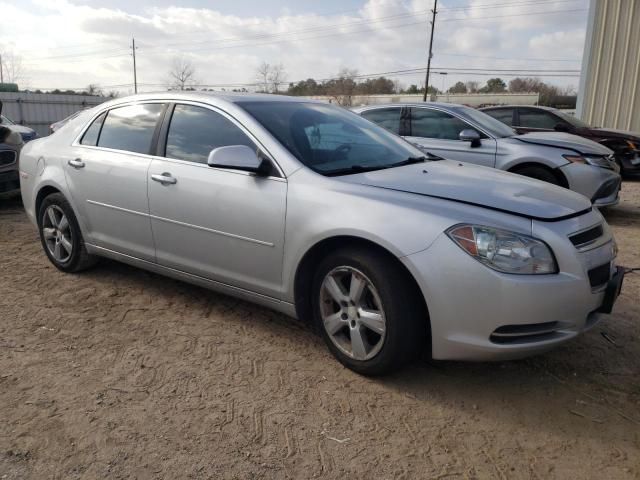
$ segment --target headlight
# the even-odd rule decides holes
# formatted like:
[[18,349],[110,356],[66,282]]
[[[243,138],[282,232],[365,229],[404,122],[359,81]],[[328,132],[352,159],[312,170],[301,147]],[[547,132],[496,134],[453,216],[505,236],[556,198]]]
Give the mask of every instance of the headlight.
[[446,233],[452,240],[466,252],[480,262],[493,269],[504,273],[519,274],[553,274],[559,271],[553,254],[549,247],[543,242],[534,238],[519,233],[483,226],[465,224],[452,227]]
[[612,169],[613,165],[608,157],[598,156],[585,156],[574,154],[562,155],[565,159],[573,163],[578,163],[587,164],[603,168]]

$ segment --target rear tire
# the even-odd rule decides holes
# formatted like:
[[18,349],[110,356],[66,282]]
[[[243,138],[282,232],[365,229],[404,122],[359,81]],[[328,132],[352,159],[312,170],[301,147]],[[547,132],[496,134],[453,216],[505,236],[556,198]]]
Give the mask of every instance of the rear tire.
[[97,257],[90,255],[87,251],[78,222],[71,206],[62,193],[53,193],[44,198],[38,212],[38,227],[43,248],[48,258],[55,267],[64,272],[78,272],[93,266],[97,261]]
[[557,177],[550,171],[543,167],[532,166],[528,166],[518,169],[514,170],[513,172],[527,177],[532,178],[556,185],[561,186],[560,182],[559,182]]
[[347,247],[332,253],[320,262],[314,277],[312,289],[312,303],[315,323],[330,351],[347,368],[364,375],[380,375],[392,372],[413,359],[427,343],[429,326],[424,304],[415,285],[397,262],[383,253],[361,248]]

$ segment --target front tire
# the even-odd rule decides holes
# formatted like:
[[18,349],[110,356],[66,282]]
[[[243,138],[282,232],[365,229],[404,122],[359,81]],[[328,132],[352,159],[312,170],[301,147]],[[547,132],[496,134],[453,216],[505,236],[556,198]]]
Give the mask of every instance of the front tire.
[[54,266],[63,272],[78,272],[94,265],[98,259],[88,253],[75,215],[71,206],[61,193],[54,193],[49,195],[42,201],[38,213],[38,224],[41,242],[46,255]]
[[414,358],[423,346],[427,345],[428,318],[416,287],[396,260],[379,251],[356,248],[344,248],[326,257],[319,265],[314,278],[312,292],[314,319],[321,334],[330,351],[347,368],[364,375],[381,375],[395,370]]

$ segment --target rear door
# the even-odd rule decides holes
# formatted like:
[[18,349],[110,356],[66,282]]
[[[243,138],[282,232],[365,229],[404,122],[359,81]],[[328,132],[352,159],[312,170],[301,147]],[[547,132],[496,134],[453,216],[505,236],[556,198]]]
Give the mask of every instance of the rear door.
[[262,177],[246,172],[209,167],[206,162],[209,152],[218,147],[232,145],[246,145],[258,151],[260,147],[245,129],[226,113],[208,106],[184,103],[176,105],[171,115],[167,114],[158,156],[152,161],[149,171],[149,204],[158,264],[273,297],[279,297],[281,283],[287,186],[286,181],[275,168],[272,176]]
[[155,261],[155,253],[149,215],[147,192],[147,173],[151,160],[150,151],[166,104],[160,103],[143,103],[116,107],[98,116],[73,146],[71,153],[65,160],[65,173],[71,194],[87,236],[87,242],[103,248],[150,261]]
[[[410,129],[405,139],[417,145],[424,150],[447,159],[462,161],[490,167],[495,167],[496,147],[496,140],[491,138],[483,132],[461,119],[447,112],[426,107],[410,107]],[[460,132],[466,129],[476,130],[481,137],[480,145],[474,146],[469,142],[459,140]]]

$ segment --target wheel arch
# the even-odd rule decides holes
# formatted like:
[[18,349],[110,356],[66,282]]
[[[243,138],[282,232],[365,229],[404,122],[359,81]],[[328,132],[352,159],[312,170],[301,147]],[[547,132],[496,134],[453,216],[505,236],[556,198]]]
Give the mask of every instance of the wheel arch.
[[360,237],[348,235],[337,235],[320,240],[306,251],[297,266],[294,278],[294,302],[297,318],[306,323],[313,325],[312,319],[313,317],[311,296],[307,294],[311,288],[315,269],[326,256],[337,249],[345,247],[356,247],[376,251],[390,259],[403,271],[421,304],[424,311],[428,332],[430,332],[430,325],[426,301],[418,283],[412,273],[394,254],[384,247],[373,241]]
[[34,205],[35,209],[34,212],[39,226],[40,219],[38,218],[39,216],[40,207],[44,199],[48,196],[54,193],[59,193],[64,194],[60,189],[52,185],[43,185],[38,191],[36,196]]
[[552,174],[558,181],[561,186],[565,188],[569,188],[569,183],[566,177],[559,168],[552,168],[546,164],[541,162],[531,161],[527,161],[510,166],[506,171],[518,174],[520,170],[531,167],[539,168],[544,170]]

